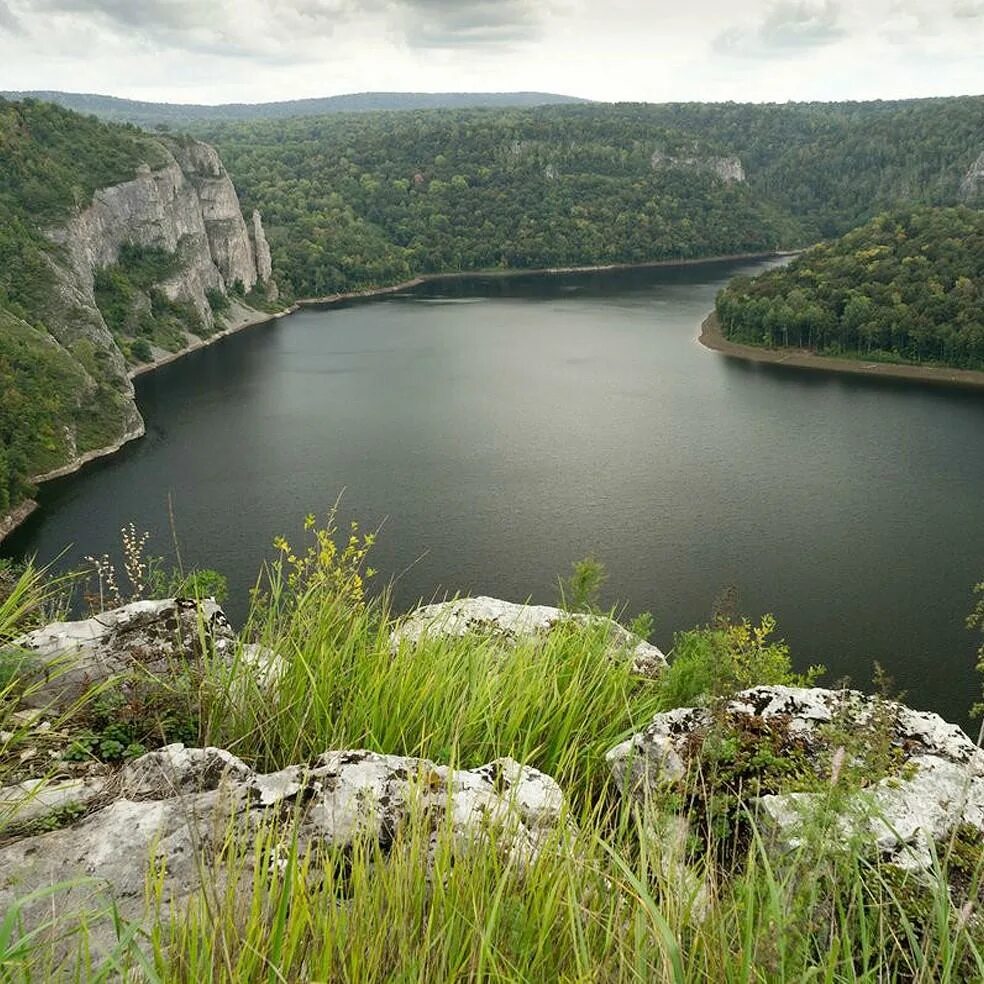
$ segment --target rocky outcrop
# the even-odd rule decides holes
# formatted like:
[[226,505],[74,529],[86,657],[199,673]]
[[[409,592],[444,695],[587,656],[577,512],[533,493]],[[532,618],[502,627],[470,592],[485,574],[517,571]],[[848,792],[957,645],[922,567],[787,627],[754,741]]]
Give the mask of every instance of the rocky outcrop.
[[0,656],[8,666],[20,662],[21,707],[58,708],[74,702],[86,691],[113,678],[129,676],[135,672],[160,678],[174,671],[175,661],[197,660],[208,654],[232,658],[236,638],[221,608],[214,601],[175,599],[138,601],[81,621],[53,623],[20,637],[0,650]]
[[250,227],[250,236],[252,241],[256,264],[257,274],[261,282],[269,282],[272,277],[272,261],[270,248],[264,230],[260,210],[253,209]]
[[189,138],[166,140],[170,161],[162,168],[141,167],[133,180],[97,191],[91,204],[62,227],[49,231],[49,239],[63,247],[73,280],[86,300],[94,306],[92,291],[95,271],[116,264],[122,247],[127,244],[158,248],[168,253],[179,253],[178,271],[159,285],[170,299],[191,302],[205,325],[211,327],[214,319],[205,291],[225,289],[238,281],[247,290],[271,276],[268,251],[260,265],[254,253],[254,240],[266,241],[258,214],[254,217],[252,234],[247,228],[234,187],[214,148]]
[[609,655],[615,659],[630,659],[634,672],[649,677],[656,677],[666,667],[666,658],[660,650],[630,633],[610,618],[580,613],[574,613],[547,606],[521,605],[486,597],[458,599],[422,607],[409,614],[391,633],[391,646],[396,649],[405,644],[414,646],[424,637],[460,637],[475,633],[488,634],[507,643],[543,638],[558,627],[574,625],[590,628],[600,628],[607,633]]
[[652,154],[650,163],[653,170],[657,170],[661,168],[680,168],[704,171],[714,174],[726,183],[745,183],[746,175],[741,159],[736,156],[670,156],[658,150]]
[[[260,280],[269,279],[269,272],[264,276],[259,273],[253,244],[254,240],[246,226],[235,189],[215,149],[209,145],[191,139],[169,140],[168,144],[190,188],[194,190],[212,262],[227,287],[239,282],[247,292]],[[254,215],[254,229],[258,220]]]
[[855,692],[773,686],[743,691],[721,709],[681,708],[656,716],[647,728],[611,750],[607,756],[615,779],[626,794],[644,799],[657,790],[679,783],[701,770],[705,741],[731,742],[736,754],[754,754],[757,741],[773,755],[784,745],[800,768],[799,784],[808,788],[748,795],[746,806],[758,815],[771,847],[780,853],[802,846],[806,827],[849,768],[865,778],[858,789],[848,788],[838,818],[841,839],[866,843],[871,854],[910,872],[928,872],[934,846],[965,827],[984,838],[984,752],[960,729],[932,713],[916,711],[898,703]]
[[[127,361],[97,306],[94,287],[97,271],[118,263],[124,245],[151,247],[176,257],[153,287],[169,299],[191,307],[205,337],[216,331],[215,317],[208,299],[211,292],[225,293],[236,283],[248,291],[263,282],[269,298],[275,298],[269,249],[258,212],[247,226],[233,185],[213,147],[189,138],[161,138],[156,166],[141,165],[131,180],[97,190],[88,206],[75,212],[65,224],[44,231],[53,248],[40,255],[50,272],[51,288],[46,292],[42,310],[32,312],[54,342],[73,360],[83,378],[72,395],[77,401],[80,415],[100,419],[99,429],[84,427],[66,418],[65,452],[54,474],[73,470],[89,459],[114,450],[145,431],[137,409]],[[14,522],[8,517],[0,517],[0,539]],[[149,298],[137,297],[136,306],[149,310]],[[201,340],[189,334],[189,348]]]
[[982,152],[966,173],[960,187],[960,198],[966,201],[975,199],[984,193],[984,152]]
[[[351,847],[356,841],[374,842],[387,854],[411,815],[422,818],[430,829],[432,849],[444,832],[458,852],[489,843],[520,868],[532,862],[551,836],[563,829],[566,808],[561,790],[550,777],[505,758],[475,769],[456,771],[429,761],[356,750],[327,752],[311,763],[261,775],[221,748],[188,748],[177,743],[146,755],[124,767],[121,774],[102,780],[105,804],[71,827],[17,839],[0,849],[0,912],[56,882],[65,887],[21,908],[24,932],[43,924],[55,936],[86,918],[89,944],[97,954],[111,948],[116,938],[110,906],[124,922],[163,921],[202,886],[203,873],[213,887],[229,877],[239,877],[244,898],[250,891],[255,838],[274,827],[274,854],[260,863],[282,864],[295,840],[301,850]],[[144,887],[151,862],[162,880],[162,905],[155,918],[146,911]],[[230,856],[246,861],[232,876],[222,865]],[[10,803],[10,791],[0,791],[0,805]]]

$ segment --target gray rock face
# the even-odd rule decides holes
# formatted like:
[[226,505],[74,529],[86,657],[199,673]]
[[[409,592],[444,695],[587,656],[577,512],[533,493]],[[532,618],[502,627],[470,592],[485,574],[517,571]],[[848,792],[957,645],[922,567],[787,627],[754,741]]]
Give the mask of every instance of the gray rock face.
[[262,224],[261,213],[254,208],[251,219],[250,234],[254,251],[257,275],[260,281],[265,283],[270,281],[272,276],[272,266],[271,253]]
[[[658,715],[647,728],[611,750],[607,757],[614,776],[626,792],[644,799],[649,792],[684,778],[705,734],[753,719],[793,735],[814,759],[819,776],[831,771],[831,741],[824,729],[836,724],[839,734],[865,734],[871,727],[886,736],[896,762],[891,774],[878,778],[870,787],[854,793],[841,821],[844,838],[860,838],[884,859],[913,872],[930,868],[930,847],[964,824],[984,833],[984,752],[960,729],[932,713],[916,711],[901,704],[869,697],[855,691],[776,687],[757,687],[739,694],[717,715],[707,708],[685,708]],[[748,804],[757,810],[775,848],[788,851],[802,843],[803,822],[821,805],[825,795],[806,791],[757,797]],[[858,764],[864,766],[863,752],[854,751]]]
[[649,677],[656,677],[666,667],[666,658],[660,650],[633,635],[611,619],[580,613],[573,613],[547,606],[521,605],[482,596],[423,606],[410,614],[391,632],[390,645],[395,649],[404,644],[414,645],[424,637],[460,637],[473,633],[487,633],[506,641],[528,640],[547,635],[556,627],[571,623],[583,626],[604,626],[609,634],[609,651],[612,658],[630,658],[634,672]]
[[[120,419],[110,447],[143,434],[143,424],[134,402],[126,362],[95,303],[94,280],[97,270],[115,264],[125,243],[157,248],[180,257],[175,272],[156,285],[169,299],[191,304],[206,330],[214,328],[214,316],[206,296],[210,290],[224,291],[238,280],[248,291],[261,279],[271,279],[269,251],[258,213],[247,228],[234,187],[214,148],[194,140],[163,139],[162,146],[171,159],[155,170],[143,165],[132,180],[96,191],[91,204],[62,225],[45,232],[57,249],[47,256],[55,286],[39,315],[58,344],[69,353],[95,349],[97,360],[76,358],[81,364],[98,366],[98,375],[77,399],[84,408],[101,383],[109,383]],[[76,450],[72,458],[82,458],[93,447],[76,447],[76,435],[69,434],[69,444]],[[265,251],[258,259],[253,244]]]
[[139,601],[82,621],[54,623],[18,638],[0,651],[0,657],[23,660],[23,678],[30,685],[21,703],[25,707],[59,707],[73,701],[94,685],[116,676],[131,674],[135,671],[160,677],[172,672],[176,661],[197,659],[207,652],[231,657],[235,647],[235,636],[221,608],[212,601],[198,602],[186,599],[168,599],[157,601]]
[[691,156],[669,156],[658,150],[653,153],[651,160],[651,165],[654,171],[663,168],[681,168],[711,172],[727,183],[745,183],[746,175],[741,159],[736,156],[705,157]]
[[211,260],[228,287],[239,280],[247,291],[256,284],[258,277],[252,239],[247,228],[234,187],[215,149],[199,141],[171,140],[169,147],[188,183],[195,193],[207,238]]
[[960,185],[960,195],[962,199],[967,200],[973,199],[984,191],[984,152],[982,152],[975,162],[971,166]]
[[[295,766],[270,774],[258,774],[226,751],[172,745],[138,759],[123,769],[121,796],[70,828],[21,839],[0,848],[0,912],[39,887],[72,880],[69,888],[26,908],[24,916],[27,931],[55,913],[58,928],[69,929],[82,912],[105,911],[112,901],[125,921],[145,920],[144,884],[152,860],[163,873],[164,920],[172,903],[178,905],[201,887],[201,871],[220,885],[225,875],[218,861],[230,832],[252,858],[252,839],[270,824],[280,827],[284,846],[295,834],[301,847],[345,847],[362,838],[378,842],[385,852],[412,813],[425,819],[435,844],[439,830],[448,829],[458,851],[494,837],[496,846],[521,866],[530,862],[565,821],[564,797],[554,780],[506,758],[472,770],[455,771],[425,760],[357,751],[328,751],[309,766]],[[112,921],[89,918],[90,940],[97,953],[113,944]],[[250,870],[241,889],[248,892]]]
[[47,781],[40,779],[30,779],[14,785],[0,788],[0,832],[30,824],[68,809],[83,810],[103,797],[109,789],[109,781],[104,777],[81,777],[57,781]]

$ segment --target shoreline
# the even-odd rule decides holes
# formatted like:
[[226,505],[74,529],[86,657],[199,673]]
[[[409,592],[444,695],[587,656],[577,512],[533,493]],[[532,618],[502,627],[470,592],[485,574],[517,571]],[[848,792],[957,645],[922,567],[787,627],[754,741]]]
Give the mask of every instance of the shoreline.
[[794,369],[858,375],[877,378],[902,379],[942,386],[968,388],[984,388],[984,371],[884,362],[873,362],[821,355],[804,349],[777,349],[754,346],[730,341],[723,335],[716,313],[712,311],[702,323],[698,340],[704,347],[727,357],[749,362],[773,365]]
[[277,320],[298,311],[299,303],[295,303],[280,311],[272,313],[262,311],[242,305],[238,305],[240,317],[231,324],[205,338],[191,336],[192,340],[187,346],[176,352],[169,352],[146,363],[142,363],[130,370],[127,375],[132,380],[163,366],[171,363],[190,353],[216,343],[230,336],[246,329]]
[[[192,352],[197,351],[245,329],[277,320],[298,310],[299,305],[295,303],[279,312],[270,313],[240,305],[237,319],[230,325],[203,339],[192,336],[194,340],[186,347],[177,352],[169,353],[134,367],[127,372],[128,379],[132,381],[140,376],[171,363]],[[32,477],[31,484],[38,485],[76,473],[92,462],[115,454],[127,444],[145,435],[145,428],[141,418],[140,425],[124,434],[119,441],[101,448],[93,449],[50,471]],[[0,544],[40,507],[36,499],[30,498],[5,514],[0,515]]]
[[[276,313],[263,312],[240,305],[240,320],[204,339],[196,339],[180,351],[166,354],[130,369],[127,374],[130,381],[246,329],[278,320],[305,307],[317,308],[395,294],[428,283],[479,277],[509,278],[536,275],[556,276],[565,274],[696,266],[713,263],[763,260],[794,255],[799,251],[765,252],[714,256],[702,258],[650,261],[639,263],[619,263],[582,266],[522,269],[498,269],[427,274],[393,285],[296,300],[288,307]],[[143,436],[145,431],[142,422],[140,427],[124,435],[120,441],[106,447],[89,451],[58,468],[32,478],[32,483],[37,485],[75,473],[91,462],[115,454],[126,444]],[[0,543],[40,507],[35,499],[27,499],[8,513],[0,515]]]
[[629,263],[617,263],[559,267],[519,268],[494,268],[479,270],[424,274],[395,285],[297,300],[294,308],[329,306],[334,304],[398,293],[424,284],[478,278],[510,279],[528,276],[559,276],[569,274],[626,271],[640,269],[683,268],[727,262],[756,261],[782,258],[799,255],[800,250],[718,255],[699,258],[660,260]]

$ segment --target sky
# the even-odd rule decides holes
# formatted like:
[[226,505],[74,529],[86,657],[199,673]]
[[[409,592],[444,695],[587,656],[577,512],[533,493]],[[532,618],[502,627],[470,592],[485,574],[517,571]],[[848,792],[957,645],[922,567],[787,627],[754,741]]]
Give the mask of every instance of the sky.
[[984,93],[984,0],[552,0],[0,0],[0,90],[44,89],[102,93],[143,100],[193,103],[258,102],[366,91],[550,91],[601,100],[663,101],[696,100],[776,101],[891,98]]

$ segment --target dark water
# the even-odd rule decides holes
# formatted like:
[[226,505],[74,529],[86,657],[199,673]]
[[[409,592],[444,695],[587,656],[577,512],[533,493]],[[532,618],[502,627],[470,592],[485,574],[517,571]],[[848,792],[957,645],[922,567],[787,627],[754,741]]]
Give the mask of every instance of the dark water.
[[595,552],[611,569],[606,598],[656,613],[655,641],[668,648],[674,631],[705,619],[722,586],[737,584],[743,611],[773,611],[801,666],[817,661],[866,685],[877,659],[914,703],[962,721],[979,688],[973,669],[974,640],[963,626],[974,582],[984,577],[984,393],[807,373],[730,361],[697,345],[697,329],[719,286],[741,266],[718,266],[545,279],[480,280],[430,286],[414,294],[294,316],[238,335],[141,379],[137,390],[149,434],[114,458],[42,489],[42,512],[4,545],[8,552],[38,552],[45,560],[71,544],[67,559],[113,550],[125,520],[152,531],[155,552],[169,553],[167,500],[170,493],[185,562],[218,567],[230,576],[235,615],[275,534],[297,530],[305,513],[326,511],[344,488],[344,512],[372,526],[385,521],[374,565],[398,577],[397,598],[402,605],[449,590],[551,602],[557,576],[576,558]]

